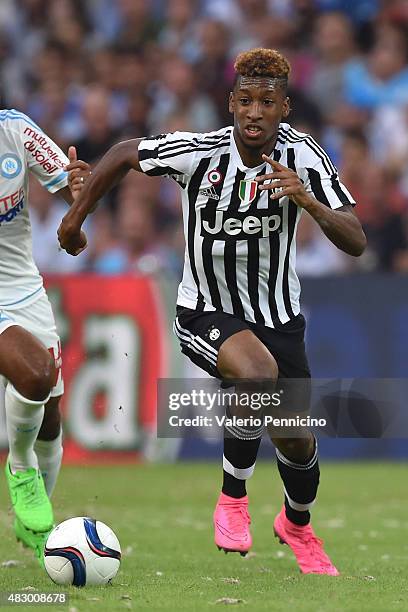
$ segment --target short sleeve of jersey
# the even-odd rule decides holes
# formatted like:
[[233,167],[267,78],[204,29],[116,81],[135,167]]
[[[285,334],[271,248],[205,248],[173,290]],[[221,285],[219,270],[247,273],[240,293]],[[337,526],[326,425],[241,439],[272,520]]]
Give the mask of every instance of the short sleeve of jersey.
[[59,147],[28,117],[22,113],[18,113],[19,119],[18,123],[21,137],[22,137],[26,156],[27,166],[40,182],[49,192],[54,193],[68,185],[68,173],[64,171],[64,167],[69,164],[69,160]]
[[301,155],[302,178],[307,192],[312,195],[320,202],[333,209],[339,208],[345,205],[350,205],[354,206],[356,203],[353,197],[344,185],[339,181],[338,171],[327,154],[310,135],[305,141],[302,148]]
[[165,176],[175,178],[180,177],[184,175],[190,177],[194,171],[196,163],[196,152],[199,147],[200,138],[201,134],[197,134],[188,132],[175,132],[142,139],[138,147],[139,163],[143,172],[151,176]]

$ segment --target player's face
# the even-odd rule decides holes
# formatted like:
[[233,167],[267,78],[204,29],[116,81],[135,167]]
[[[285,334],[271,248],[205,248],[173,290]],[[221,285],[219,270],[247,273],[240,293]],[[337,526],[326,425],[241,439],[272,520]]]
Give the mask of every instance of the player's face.
[[274,138],[277,132],[281,121],[288,116],[290,108],[288,99],[284,91],[278,87],[274,89],[254,86],[247,86],[243,87],[237,86],[234,91],[230,93],[229,108],[230,112],[234,114],[234,125],[243,144],[248,147],[259,149],[263,147]]

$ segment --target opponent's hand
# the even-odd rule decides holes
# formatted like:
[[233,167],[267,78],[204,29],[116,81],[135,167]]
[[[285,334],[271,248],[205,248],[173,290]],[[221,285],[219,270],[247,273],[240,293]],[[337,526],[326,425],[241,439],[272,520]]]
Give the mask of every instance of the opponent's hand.
[[85,233],[71,218],[69,211],[63,218],[61,223],[57,231],[58,238],[61,248],[71,255],[76,256],[86,249],[87,245],[87,238]]
[[[263,154],[263,159],[270,164],[273,169],[273,173],[265,174],[254,179],[259,183],[258,190],[274,190],[279,189],[279,191],[273,191],[269,197],[273,200],[278,199],[282,197],[287,196],[296,203],[299,207],[305,207],[310,200],[309,194],[307,193],[301,180],[295,172]],[[265,181],[271,181],[266,184]]]
[[65,168],[68,173],[68,183],[72,196],[75,201],[82,189],[87,179],[91,174],[91,166],[86,162],[77,159],[77,152],[75,146],[70,146],[68,150],[68,156],[70,163]]

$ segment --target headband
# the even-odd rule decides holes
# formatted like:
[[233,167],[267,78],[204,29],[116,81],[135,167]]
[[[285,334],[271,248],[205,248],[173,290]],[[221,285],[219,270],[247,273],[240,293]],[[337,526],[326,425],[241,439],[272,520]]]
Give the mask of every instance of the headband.
[[252,77],[244,76],[240,76],[240,86],[245,87],[262,87],[267,89],[274,90],[277,88],[285,87],[287,84],[287,78],[283,77],[278,77],[258,76]]

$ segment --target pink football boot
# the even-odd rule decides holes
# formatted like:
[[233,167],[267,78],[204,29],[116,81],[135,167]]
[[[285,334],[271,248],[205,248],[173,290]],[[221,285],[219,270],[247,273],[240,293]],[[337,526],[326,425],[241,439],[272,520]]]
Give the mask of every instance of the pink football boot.
[[323,541],[316,536],[310,524],[303,526],[296,525],[287,519],[285,512],[285,506],[274,520],[274,532],[282,544],[286,544],[292,549],[302,573],[307,574],[324,574],[334,576],[338,576],[339,572],[331,562],[329,558],[323,549]]
[[223,550],[226,552],[239,552],[241,556],[245,556],[252,545],[252,540],[249,528],[251,520],[248,511],[248,496],[237,499],[221,493],[216,506],[214,513],[215,542],[219,550]]

